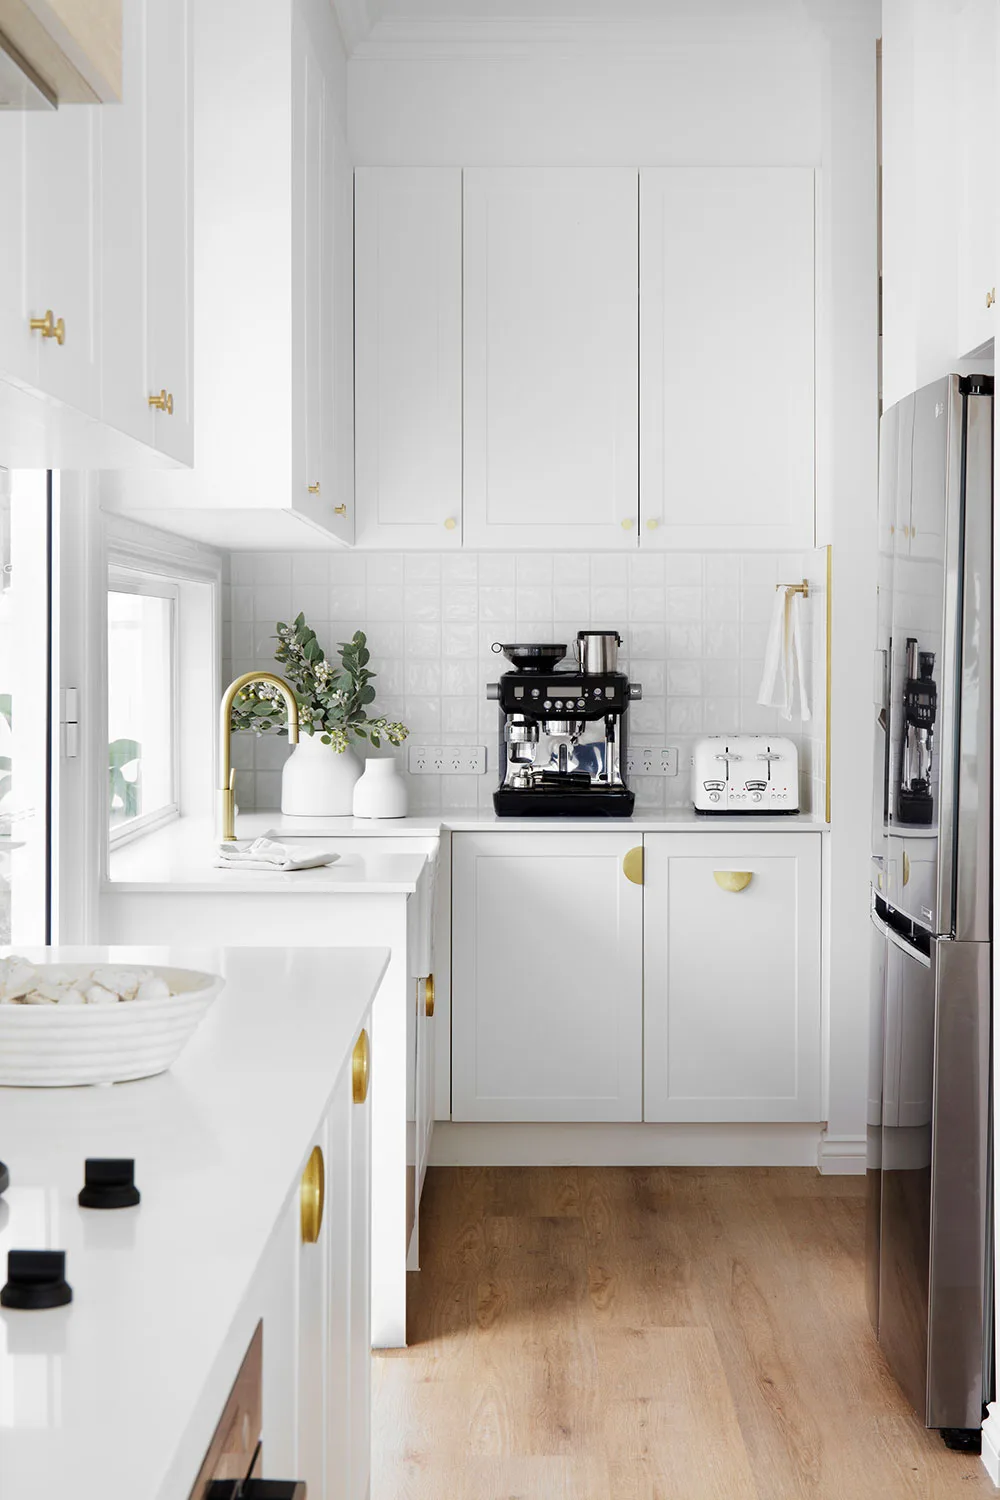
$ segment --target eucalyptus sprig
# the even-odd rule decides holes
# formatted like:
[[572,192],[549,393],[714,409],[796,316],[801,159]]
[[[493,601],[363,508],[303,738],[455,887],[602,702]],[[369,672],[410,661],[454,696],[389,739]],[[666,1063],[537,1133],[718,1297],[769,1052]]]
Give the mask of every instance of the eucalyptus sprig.
[[[292,625],[277,621],[275,659],[282,667],[298,702],[300,731],[316,736],[339,753],[348,748],[351,736],[368,741],[378,750],[383,739],[398,747],[408,735],[407,726],[378,717],[370,717],[366,711],[374,702],[377,695],[372,683],[376,675],[367,668],[371,658],[365,634],[357,630],[350,641],[338,643],[340,665],[329,662],[314,632],[300,612]],[[258,734],[273,732],[287,736],[286,707],[279,689],[265,682],[252,682],[237,695],[232,708],[231,727],[233,731],[250,730]]]

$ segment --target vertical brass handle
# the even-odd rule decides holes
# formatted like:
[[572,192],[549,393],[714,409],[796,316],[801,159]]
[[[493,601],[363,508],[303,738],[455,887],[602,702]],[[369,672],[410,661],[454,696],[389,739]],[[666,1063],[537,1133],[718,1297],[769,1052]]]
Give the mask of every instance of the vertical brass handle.
[[433,1017],[435,1005],[435,986],[432,974],[424,980],[424,1002],[425,1016],[429,1018]]
[[624,855],[622,867],[624,874],[629,881],[640,886],[644,885],[644,851],[641,845],[633,848]]
[[169,415],[173,415],[174,409],[174,402],[172,394],[162,389],[158,395],[151,395],[147,398],[149,407],[155,409],[162,411]]
[[325,1169],[322,1149],[317,1145],[313,1148],[303,1173],[300,1184],[300,1226],[302,1243],[313,1244],[318,1241],[322,1225],[325,1200]]
[[745,871],[714,871],[714,879],[720,889],[733,893],[740,893],[749,886],[753,878],[753,872]]
[[58,345],[62,346],[65,341],[65,326],[64,321],[61,317],[56,320],[51,309],[48,309],[43,318],[30,318],[30,327],[32,331],[40,332],[45,339],[55,338]]
[[319,482],[318,482],[308,484],[307,488],[309,493],[316,494],[320,494],[321,487]]
[[367,1031],[363,1028],[354,1047],[352,1059],[352,1091],[354,1104],[363,1104],[368,1096],[370,1077],[370,1045]]

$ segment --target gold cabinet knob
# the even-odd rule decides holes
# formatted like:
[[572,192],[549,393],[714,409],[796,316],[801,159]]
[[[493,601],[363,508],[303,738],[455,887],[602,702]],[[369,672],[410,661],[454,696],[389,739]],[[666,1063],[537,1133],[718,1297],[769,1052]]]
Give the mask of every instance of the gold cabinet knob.
[[630,517],[622,518],[621,525],[622,529],[629,530],[633,529],[635,523],[634,518]]
[[316,494],[320,494],[321,487],[319,482],[318,482],[308,484],[307,488],[309,493]]
[[745,871],[714,871],[714,881],[722,890],[733,893],[740,893],[749,886],[753,878],[753,872]]
[[424,981],[424,1002],[425,1016],[429,1018],[433,1017],[435,1005],[435,988],[433,975],[430,975]]
[[449,517],[445,519],[444,524],[445,530],[454,531],[457,527],[457,520],[453,517]]
[[646,522],[647,529],[653,530],[657,529],[660,523],[658,518],[649,518]]
[[172,394],[162,390],[159,394],[149,395],[147,399],[149,407],[155,409],[162,411],[169,415],[173,415],[174,409],[174,402]]
[[370,1077],[370,1045],[367,1031],[363,1028],[354,1047],[352,1059],[352,1091],[355,1104],[363,1104],[368,1096]]
[[303,1173],[300,1184],[300,1221],[301,1239],[304,1244],[315,1244],[319,1239],[323,1219],[325,1199],[325,1169],[322,1149],[317,1145],[313,1148]]
[[60,347],[65,343],[65,324],[62,318],[55,320],[52,310],[48,309],[43,318],[30,318],[30,330],[41,333],[44,339],[54,338]]
[[334,507],[333,512],[336,515],[346,517],[347,513],[347,504],[342,504]]
[[995,304],[996,300],[996,288],[992,287],[986,294],[986,307],[989,308]]
[[623,872],[629,881],[640,886],[644,884],[644,853],[642,845],[633,848],[626,853],[623,859]]

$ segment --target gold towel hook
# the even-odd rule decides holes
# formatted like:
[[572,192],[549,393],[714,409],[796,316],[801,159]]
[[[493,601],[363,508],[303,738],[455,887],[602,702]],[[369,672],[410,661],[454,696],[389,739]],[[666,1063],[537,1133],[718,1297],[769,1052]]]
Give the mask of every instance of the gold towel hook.
[[793,594],[798,593],[802,594],[803,598],[809,599],[809,587],[808,580],[804,579],[801,583],[789,584],[785,584],[779,583],[774,586],[776,590],[783,589],[787,592]]

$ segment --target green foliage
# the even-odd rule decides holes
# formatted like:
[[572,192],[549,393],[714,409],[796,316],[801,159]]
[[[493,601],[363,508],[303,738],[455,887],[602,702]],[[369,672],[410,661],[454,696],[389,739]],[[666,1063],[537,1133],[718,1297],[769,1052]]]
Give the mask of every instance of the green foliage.
[[[312,628],[300,612],[293,624],[277,623],[275,658],[293,689],[299,708],[300,732],[317,735],[339,753],[348,748],[350,736],[368,740],[377,749],[385,738],[391,745],[400,745],[409,733],[405,725],[366,714],[377,695],[372,683],[376,675],[367,668],[371,658],[364,632],[357,631],[349,642],[338,643],[339,665],[329,662]],[[231,722],[232,731],[249,730],[259,734],[271,731],[287,735],[285,703],[278,689],[265,682],[251,683],[235,697]]]
[[[122,821],[138,816],[140,806],[141,784],[141,745],[133,739],[119,738],[109,744],[109,806],[112,819]],[[135,780],[128,780],[124,774],[124,768],[134,762],[138,764]]]

